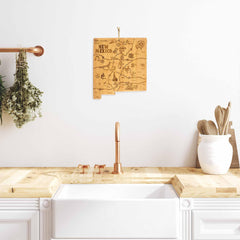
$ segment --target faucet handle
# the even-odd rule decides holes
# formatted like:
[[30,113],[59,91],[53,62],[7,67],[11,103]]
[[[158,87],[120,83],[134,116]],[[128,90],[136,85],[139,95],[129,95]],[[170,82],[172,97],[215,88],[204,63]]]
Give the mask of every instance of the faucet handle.
[[87,169],[87,171],[90,167],[90,165],[85,165],[79,164],[78,167],[79,169],[83,169],[82,170],[81,174],[85,174],[85,169]]
[[107,166],[104,164],[105,165],[101,165],[95,164],[94,168],[99,170],[98,171],[96,174],[101,174],[101,169],[103,169]]

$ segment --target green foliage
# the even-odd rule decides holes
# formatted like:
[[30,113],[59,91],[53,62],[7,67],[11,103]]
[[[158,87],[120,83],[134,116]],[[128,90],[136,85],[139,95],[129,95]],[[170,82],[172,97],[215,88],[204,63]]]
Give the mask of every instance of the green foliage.
[[34,120],[37,116],[41,117],[40,106],[42,102],[40,98],[43,93],[37,88],[30,83],[28,76],[28,64],[26,58],[26,52],[22,50],[19,53],[16,60],[16,67],[15,80],[13,86],[7,91],[6,96],[4,100],[4,108],[13,118],[13,120],[17,127],[20,128],[26,123]]
[[3,77],[4,76],[0,75],[0,120],[2,125],[2,114],[3,110],[2,112],[3,105],[3,101],[6,93],[6,89],[3,84],[5,82],[1,79],[3,79]]

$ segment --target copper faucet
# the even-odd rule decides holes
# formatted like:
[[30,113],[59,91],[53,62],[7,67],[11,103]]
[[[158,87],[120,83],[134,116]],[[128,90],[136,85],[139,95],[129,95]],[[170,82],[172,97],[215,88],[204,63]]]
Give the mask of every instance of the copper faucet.
[[121,123],[117,122],[115,124],[115,158],[114,169],[113,174],[121,174],[123,173],[122,166],[120,162],[120,124]]

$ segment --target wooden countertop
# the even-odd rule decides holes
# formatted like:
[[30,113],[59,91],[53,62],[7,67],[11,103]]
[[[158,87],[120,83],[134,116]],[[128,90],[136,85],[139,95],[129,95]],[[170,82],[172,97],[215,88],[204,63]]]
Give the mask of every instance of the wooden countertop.
[[124,175],[115,175],[111,174],[113,168],[106,168],[102,174],[98,174],[91,168],[88,173],[83,175],[78,168],[0,168],[0,198],[51,198],[61,184],[76,184],[97,183],[97,184],[108,183],[171,183],[180,197],[188,198],[227,197],[240,197],[240,169],[232,169],[225,175],[211,175],[203,174],[202,169],[190,168],[148,168],[131,167],[127,168],[124,168]]

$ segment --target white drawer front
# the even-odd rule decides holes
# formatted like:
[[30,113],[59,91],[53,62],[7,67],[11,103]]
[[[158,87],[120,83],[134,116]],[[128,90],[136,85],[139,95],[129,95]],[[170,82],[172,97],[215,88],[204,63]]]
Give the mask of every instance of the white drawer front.
[[15,210],[1,210],[0,213],[0,239],[3,240],[39,240],[39,211],[34,210],[28,211],[30,210],[19,210],[21,211]]
[[192,231],[193,229],[193,240],[200,240],[211,239],[218,240],[222,239],[226,240],[235,239],[240,239],[240,210],[235,210],[237,211],[231,210],[193,210],[192,214],[193,226]]

